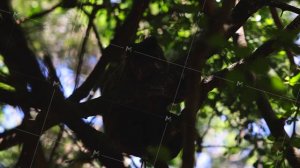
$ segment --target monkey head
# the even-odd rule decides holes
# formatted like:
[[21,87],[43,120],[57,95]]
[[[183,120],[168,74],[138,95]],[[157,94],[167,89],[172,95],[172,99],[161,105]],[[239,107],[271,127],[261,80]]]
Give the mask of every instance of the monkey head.
[[163,50],[162,49],[159,45],[156,38],[154,37],[149,37],[142,41],[142,42],[131,45],[131,46],[130,50],[127,50],[126,57],[126,65],[127,63],[129,69],[138,81],[142,81],[144,82],[150,80],[155,76],[166,72],[167,70],[168,64],[164,56]]

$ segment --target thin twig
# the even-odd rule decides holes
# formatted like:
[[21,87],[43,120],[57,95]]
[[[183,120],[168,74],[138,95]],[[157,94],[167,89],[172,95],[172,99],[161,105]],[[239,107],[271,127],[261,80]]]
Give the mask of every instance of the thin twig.
[[204,145],[200,147],[205,148],[222,148],[233,149],[238,148],[244,150],[248,150],[251,148],[247,147],[233,146],[219,145]]
[[[93,31],[95,35],[97,42],[97,44],[99,48],[101,55],[102,53],[104,49],[104,48],[101,42],[100,35],[99,35],[97,27],[93,21],[92,25]],[[90,14],[84,9],[81,10],[89,17],[91,14]]]
[[96,25],[93,23],[92,22],[92,27],[96,38],[97,40],[97,44],[99,48],[100,52],[101,53],[102,53],[104,49],[100,39],[99,33],[98,33]]
[[81,47],[78,57],[79,59],[78,65],[76,71],[75,83],[75,87],[76,89],[79,83],[79,77],[83,62],[83,57],[86,50],[86,47],[90,32],[90,31],[92,27],[93,21],[96,15],[98,9],[96,8],[94,8],[90,16],[89,17],[89,21],[88,26],[86,30],[85,34]]
[[214,118],[215,114],[212,114],[209,119],[208,123],[208,127],[207,128],[203,133],[201,136],[201,138],[204,138],[208,132],[209,128],[210,130],[212,119]]
[[22,21],[21,19],[21,23],[24,23],[30,20],[36,19],[44,16],[50,13],[60,6],[61,6],[62,2],[60,2],[58,3],[49,9],[46,10],[38,13],[36,13],[28,17],[23,19]]
[[60,129],[60,130],[57,136],[57,139],[56,139],[53,147],[50,153],[49,159],[48,162],[50,164],[52,163],[54,155],[56,151],[56,150],[58,147],[60,143],[60,141],[62,137],[64,130],[64,125],[62,124],[59,125]]

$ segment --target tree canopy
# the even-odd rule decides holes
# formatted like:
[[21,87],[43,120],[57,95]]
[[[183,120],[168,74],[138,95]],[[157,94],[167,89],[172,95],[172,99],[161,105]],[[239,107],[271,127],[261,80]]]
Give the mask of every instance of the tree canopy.
[[178,0],[171,1],[153,0],[28,0],[0,0],[0,167],[32,168],[79,167],[166,167],[200,168],[219,167],[275,167],[300,167],[299,97],[300,89],[300,3],[295,0]]

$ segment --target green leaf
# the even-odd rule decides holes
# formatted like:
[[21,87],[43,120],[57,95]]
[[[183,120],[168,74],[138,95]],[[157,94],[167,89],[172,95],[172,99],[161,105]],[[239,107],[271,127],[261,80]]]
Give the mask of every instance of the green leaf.
[[276,75],[272,75],[270,79],[271,86],[274,91],[278,92],[282,92],[286,90],[286,87],[281,79],[282,78],[280,78]]
[[15,88],[11,86],[4,83],[0,82],[0,88],[1,88],[8,91],[15,91]]
[[296,84],[297,84],[298,80],[299,82],[300,77],[300,73],[298,73],[298,74],[290,79],[289,82],[290,85],[293,86]]

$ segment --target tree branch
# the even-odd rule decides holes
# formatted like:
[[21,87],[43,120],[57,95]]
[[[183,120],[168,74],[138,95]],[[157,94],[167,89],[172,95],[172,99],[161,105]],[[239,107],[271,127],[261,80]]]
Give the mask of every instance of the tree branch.
[[290,11],[295,13],[300,14],[300,9],[298,8],[287,4],[279,1],[272,1],[268,2],[268,5],[271,7],[275,7],[281,9],[283,11]]
[[[122,50],[116,50],[114,46],[110,45],[103,51],[101,59],[98,62],[96,66],[83,84],[77,89],[74,92],[68,99],[74,101],[78,101],[87,96],[90,90],[93,88],[97,81],[103,74],[105,70],[105,66],[110,62],[114,62],[120,59],[121,56],[123,52]],[[116,31],[114,38],[111,42],[111,44],[117,44],[123,46],[125,46],[129,44],[133,39],[137,30],[138,26],[138,24],[145,10],[148,6],[149,2],[149,0],[135,0],[132,9],[126,19],[122,26],[118,29]]]
[[231,17],[229,26],[226,31],[224,36],[227,39],[233,36],[238,29],[248,20],[248,18],[258,11],[261,8],[266,5],[267,1],[268,0],[240,0],[238,4],[236,5],[231,13]]
[[[73,104],[64,100],[62,93],[58,91],[56,95],[53,98],[53,104],[47,120],[45,120],[45,116],[53,88],[49,83],[42,81],[46,81],[45,77],[42,74],[34,54],[29,48],[27,44],[26,39],[20,27],[15,22],[13,18],[10,6],[10,1],[6,0],[0,2],[0,7],[1,11],[9,11],[6,13],[2,14],[2,19],[0,23],[0,33],[1,37],[0,42],[0,52],[4,57],[6,62],[5,62],[12,74],[12,79],[18,79],[19,72],[26,74],[18,81],[14,83],[19,84],[23,84],[23,89],[26,91],[27,83],[31,84],[33,96],[29,100],[38,100],[32,107],[40,107],[42,110],[37,117],[33,124],[29,126],[28,122],[24,122],[25,128],[30,130],[33,134],[39,135],[52,126],[65,120],[68,124],[69,118],[75,119],[79,119],[82,112],[77,108],[77,104]],[[22,153],[19,159],[19,166],[30,167],[35,151],[33,151],[38,143],[40,137],[32,136],[20,140],[24,143]],[[79,129],[78,126],[84,128],[86,127],[84,123],[76,121],[71,123],[77,127],[76,133],[85,135],[94,133],[90,132],[84,132],[87,131],[92,131],[87,129],[85,130]],[[84,145],[91,146],[96,144],[86,144]],[[35,79],[29,78],[28,77],[35,77]],[[89,136],[80,138],[86,138],[91,136]],[[139,8],[135,10],[141,10]],[[92,141],[86,141],[87,143]],[[44,121],[46,121],[44,126]]]
[[[0,54],[2,54],[4,58],[5,63],[11,73],[10,75],[13,80],[14,84],[13,86],[15,87],[17,92],[23,94],[27,92],[27,88],[28,84],[32,87],[32,94],[38,97],[45,97],[49,96],[49,85],[45,82],[40,81],[47,81],[41,72],[38,63],[33,52],[29,48],[25,37],[20,26],[16,24],[13,16],[13,12],[11,9],[10,1],[4,0],[0,2],[0,7],[1,11],[8,11],[2,14],[2,19],[0,22]],[[24,76],[20,77],[19,72],[23,72]],[[35,78],[27,78],[29,77],[33,77]]]
[[104,49],[100,39],[99,33],[98,33],[96,25],[93,23],[92,27],[96,38],[97,40],[97,44],[99,48],[100,53],[102,54]]
[[49,9],[42,11],[38,13],[32,14],[32,15],[28,17],[23,19],[22,21],[21,19],[21,23],[25,23],[25,22],[39,18],[44,16],[50,13],[63,4],[61,3],[63,2],[60,2],[58,3]]
[[[190,57],[188,63],[188,68],[195,70],[194,72],[190,72],[186,75],[187,89],[187,95],[189,95],[185,100],[186,105],[186,109],[183,111],[184,115],[184,122],[189,123],[189,125],[184,125],[184,135],[183,162],[182,167],[193,167],[194,161],[194,152],[195,128],[191,128],[190,125],[195,125],[197,112],[200,107],[200,102],[206,99],[202,96],[206,96],[207,94],[203,89],[202,85],[200,82],[201,76],[199,72],[201,73],[203,65],[210,56],[215,52],[219,50],[215,48],[215,46],[208,44],[206,40],[209,39],[217,34],[222,37],[226,40],[234,35],[237,30],[244,24],[251,15],[266,4],[266,1],[256,0],[241,0],[235,7],[231,13],[230,27],[226,30],[223,29],[223,25],[227,20],[224,16],[212,15],[215,17],[210,19],[212,21],[211,25],[207,28],[206,32],[196,40],[195,44],[196,48],[191,51]],[[222,17],[221,21],[217,20]]]
[[[223,82],[227,80],[226,79],[225,76],[229,73],[237,70],[243,68],[243,66],[250,63],[258,58],[266,57],[268,56],[278,48],[274,47],[278,39],[274,38],[274,39],[268,41],[262,45],[257,49],[256,49],[254,53],[242,60],[237,62],[230,67],[229,69],[225,69],[215,73],[211,76],[203,80],[202,81],[200,85],[201,91],[202,92],[199,103],[202,104],[204,101],[209,91],[210,91],[214,88],[218,87],[222,87],[224,86]],[[299,162],[296,162],[296,159],[294,155],[294,150],[291,146],[287,146],[286,155],[286,157],[291,165],[295,165],[299,167]],[[295,34],[300,31],[300,16],[298,16],[288,25],[284,31],[298,31]],[[278,129],[274,128],[274,125],[269,125],[273,127],[271,132],[275,137],[279,137],[285,134],[285,131],[284,134],[280,131],[278,131],[284,129],[282,128]],[[278,122],[276,118],[271,115],[267,115],[264,117],[267,122],[267,119],[269,123]],[[266,106],[259,105],[259,101],[256,103],[260,106],[260,108],[265,110]],[[272,118],[267,118],[270,117]]]
[[[276,8],[272,7],[270,7],[270,11],[275,24],[279,30],[282,30],[284,27],[278,15]],[[286,47],[284,48],[285,50],[291,66],[291,69],[294,69],[296,65],[294,61],[294,55],[291,51],[291,50]]]
[[57,76],[55,68],[53,63],[51,59],[51,56],[48,54],[47,53],[44,57],[44,62],[48,69],[49,73],[50,82],[53,83],[58,83],[59,87],[61,92],[63,92],[63,87],[58,76]]
[[[215,81],[222,80],[223,80],[227,74],[228,73],[237,70],[241,68],[245,65],[258,59],[259,58],[263,58],[268,56],[276,50],[278,49],[278,43],[279,39],[276,37],[274,38],[269,40],[259,47],[249,56],[245,57],[246,58],[239,61],[238,61],[230,66],[230,68],[224,69],[220,71],[215,73],[211,76],[202,81],[203,85],[205,83],[209,85],[213,84],[214,85],[219,83]],[[300,32],[300,16],[298,16],[282,31],[285,32],[295,32],[294,36],[296,36],[296,34]],[[214,88],[212,87],[206,87],[209,88]]]
[[265,95],[261,94],[257,98],[256,103],[260,112],[262,116],[266,122],[270,130],[272,135],[278,140],[281,140],[284,147],[283,151],[284,155],[288,161],[292,168],[298,168],[300,167],[300,163],[299,156],[298,157],[294,148],[290,143],[290,139],[284,129],[284,121],[281,120],[276,117],[275,113],[272,108]]
[[90,14],[88,19],[89,19],[88,25],[83,40],[80,51],[79,50],[78,59],[79,60],[78,63],[76,70],[75,83],[75,87],[76,89],[79,83],[79,79],[80,73],[82,67],[83,61],[83,57],[86,50],[86,46],[89,36],[91,28],[92,28],[93,22],[98,10],[97,8],[93,8],[92,13]]

